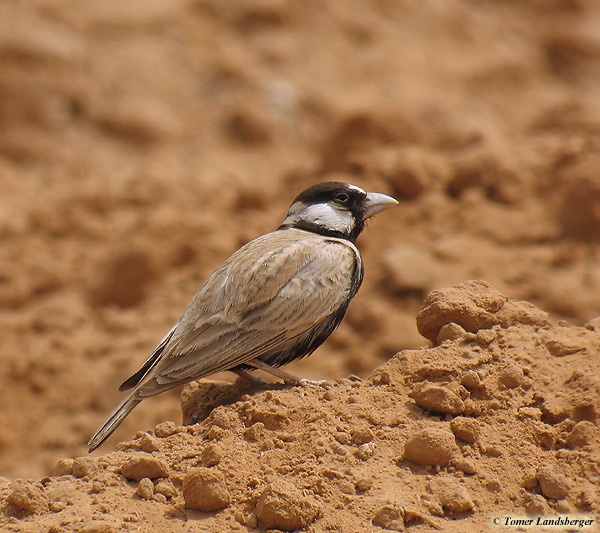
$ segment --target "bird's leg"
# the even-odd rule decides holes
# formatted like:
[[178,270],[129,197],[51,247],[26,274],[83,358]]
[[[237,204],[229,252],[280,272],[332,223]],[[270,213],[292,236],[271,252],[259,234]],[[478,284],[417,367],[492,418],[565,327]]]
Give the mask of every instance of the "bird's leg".
[[246,361],[245,364],[249,365],[273,375],[278,378],[282,379],[287,385],[319,385],[325,381],[314,381],[302,378],[299,378],[280,369],[267,364],[257,359]]
[[257,359],[255,359],[250,361],[246,361],[246,364],[255,368],[262,370],[283,380],[286,384],[295,385],[299,385],[303,380],[284,371],[280,369],[267,364]]
[[253,384],[258,385],[264,385],[268,383],[259,377],[252,374],[244,370],[237,369],[235,370],[230,370],[235,374]]

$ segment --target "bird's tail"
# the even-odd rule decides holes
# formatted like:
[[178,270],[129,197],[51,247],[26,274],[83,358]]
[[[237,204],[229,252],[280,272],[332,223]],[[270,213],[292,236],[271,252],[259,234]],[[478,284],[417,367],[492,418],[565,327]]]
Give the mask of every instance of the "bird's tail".
[[90,453],[103,443],[115,430],[122,422],[125,418],[125,417],[143,400],[136,395],[137,391],[135,391],[121,402],[91,439],[88,443],[89,449]]

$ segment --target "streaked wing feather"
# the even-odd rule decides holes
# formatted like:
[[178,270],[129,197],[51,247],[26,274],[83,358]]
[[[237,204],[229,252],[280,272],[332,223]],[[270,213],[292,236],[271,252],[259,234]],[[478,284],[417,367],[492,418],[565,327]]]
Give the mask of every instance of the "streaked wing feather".
[[[284,339],[284,335],[282,333],[276,337],[272,338],[260,345],[252,344],[251,339],[242,339],[238,336],[238,342],[230,344],[227,350],[236,355],[228,357],[226,363],[214,357],[210,358],[203,357],[202,352],[193,352],[193,357],[183,357],[171,368],[164,371],[156,378],[156,382],[161,385],[166,383],[185,382],[194,379],[199,379],[208,375],[231,368],[252,359],[259,357],[277,345]],[[202,361],[203,365],[198,365],[198,361]]]
[[360,258],[355,248],[346,241],[330,239],[298,230],[289,229],[265,235],[248,244],[230,257],[218,271],[213,274],[193,300],[165,349],[163,358],[144,379],[139,390],[141,396],[150,396],[171,386],[229,369],[283,346],[335,312],[348,296],[354,271]]

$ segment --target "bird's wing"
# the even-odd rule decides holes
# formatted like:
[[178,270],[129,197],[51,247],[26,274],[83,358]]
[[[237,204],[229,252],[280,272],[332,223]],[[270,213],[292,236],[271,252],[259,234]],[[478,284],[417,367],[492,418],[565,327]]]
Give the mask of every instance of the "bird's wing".
[[175,325],[162,340],[151,355],[137,372],[131,376],[120,385],[119,390],[122,391],[130,389],[136,386],[144,377],[155,364],[159,361],[164,349],[167,345],[173,334],[175,332],[176,326]]
[[196,296],[180,320],[166,346],[160,359],[140,383],[138,390],[141,397],[153,395],[175,385],[231,368],[276,349],[310,329],[338,310],[349,298],[355,269],[360,268],[360,256],[354,246],[347,241],[327,238],[298,230],[290,229],[270,233],[253,241],[231,256],[219,270],[213,274]]

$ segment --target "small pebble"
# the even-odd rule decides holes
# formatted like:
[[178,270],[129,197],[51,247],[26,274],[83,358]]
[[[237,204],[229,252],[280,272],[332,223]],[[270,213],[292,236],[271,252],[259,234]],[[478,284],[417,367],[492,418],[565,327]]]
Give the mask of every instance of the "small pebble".
[[258,526],[258,519],[256,515],[256,513],[250,513],[246,519],[245,524],[248,528],[253,529],[257,528]]
[[541,420],[543,412],[539,408],[533,407],[521,407],[518,411],[518,416],[521,418],[527,418],[535,420]]
[[255,442],[260,440],[264,434],[265,427],[264,423],[260,422],[256,422],[244,431],[245,438],[251,441]]
[[207,435],[209,440],[218,441],[222,439],[225,434],[225,430],[218,426],[214,425],[209,428],[208,435]]
[[49,504],[49,508],[51,512],[57,513],[60,512],[65,509],[67,505],[65,502],[57,501],[51,501]]
[[501,485],[499,481],[495,479],[490,479],[485,483],[485,487],[488,491],[493,492],[497,492],[501,490]]
[[557,357],[564,357],[578,352],[585,349],[585,344],[580,338],[572,336],[570,333],[555,329],[546,333],[543,338],[543,344],[551,355]]
[[384,385],[391,384],[392,380],[391,374],[386,370],[377,370],[369,380],[369,383],[376,385]]
[[551,509],[546,501],[543,496],[537,494],[533,494],[530,502],[526,506],[526,511],[527,515],[533,517],[547,515]]
[[351,431],[351,439],[353,444],[364,444],[370,442],[374,439],[375,435],[373,431],[369,428],[356,428]]
[[367,443],[358,447],[356,451],[356,455],[359,459],[363,460],[367,460],[368,459],[374,455],[374,447],[372,443]]
[[600,317],[597,317],[587,322],[584,326],[587,329],[593,331],[600,331]]
[[495,330],[491,329],[479,329],[476,334],[476,343],[483,345],[488,345],[496,339],[497,334]]
[[521,483],[521,486],[527,490],[533,490],[537,487],[538,483],[537,479],[535,475],[526,475],[523,479]]
[[98,494],[104,491],[104,486],[100,481],[96,480],[92,482],[92,485],[89,492],[92,494]]
[[356,493],[356,485],[348,480],[344,479],[342,479],[338,481],[337,485],[340,491],[344,494],[352,495]]
[[344,431],[339,431],[334,434],[334,436],[335,440],[339,443],[345,445],[346,445],[350,444],[351,440],[350,434]]
[[236,425],[236,421],[234,415],[226,410],[223,406],[219,406],[212,411],[210,415],[210,420],[214,425],[218,426],[223,429],[228,429]]
[[152,497],[153,500],[163,504],[166,504],[167,502],[167,497],[163,494],[159,493],[155,493]]
[[558,513],[564,514],[568,514],[572,513],[573,510],[571,506],[567,500],[563,499],[564,500],[559,500],[556,504],[555,508]]

